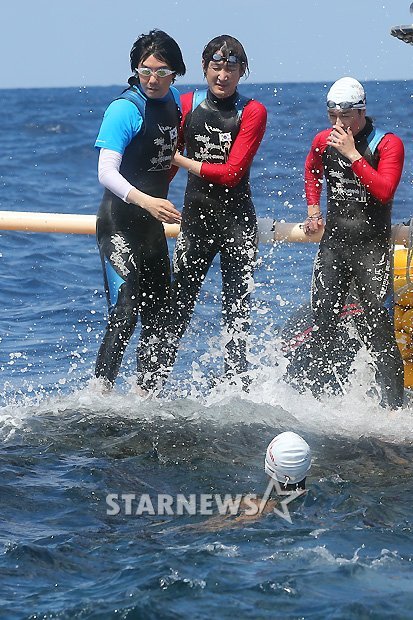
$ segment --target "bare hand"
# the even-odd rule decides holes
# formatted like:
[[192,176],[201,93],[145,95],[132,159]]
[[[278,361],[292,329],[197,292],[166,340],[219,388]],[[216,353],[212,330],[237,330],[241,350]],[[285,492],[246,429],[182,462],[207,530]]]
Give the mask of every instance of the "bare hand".
[[306,235],[311,235],[316,233],[324,227],[324,222],[322,214],[316,214],[312,216],[307,217],[307,218],[304,222],[302,227]]
[[184,156],[180,153],[176,152],[174,157],[172,161],[172,165],[185,169],[189,172],[197,176],[201,176],[201,172],[202,162],[196,161]]
[[173,165],[178,167],[182,167],[183,159],[184,159],[182,155],[177,151],[176,151],[171,163]]
[[353,134],[350,128],[345,129],[335,124],[327,140],[327,145],[334,147],[341,154],[351,160],[357,159],[361,156],[356,149]]
[[141,202],[141,206],[145,209],[156,219],[162,222],[172,224],[181,222],[181,215],[170,201],[166,199],[150,197],[146,200]]

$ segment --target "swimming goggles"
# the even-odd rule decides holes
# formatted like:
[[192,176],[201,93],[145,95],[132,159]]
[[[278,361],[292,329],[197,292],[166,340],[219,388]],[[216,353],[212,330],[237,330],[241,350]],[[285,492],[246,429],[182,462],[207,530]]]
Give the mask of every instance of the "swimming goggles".
[[366,109],[366,105],[364,101],[360,101],[356,103],[345,101],[337,103],[331,100],[327,100],[327,108],[330,109],[339,109],[343,110],[360,109]]
[[135,69],[136,72],[143,77],[149,77],[153,75],[154,75],[159,78],[162,78],[167,77],[175,73],[175,71],[165,68],[160,68],[156,70],[153,70],[147,67],[140,67]]
[[240,63],[241,65],[241,60],[235,55],[229,55],[226,57],[217,52],[212,55],[212,61],[218,62],[222,62],[223,61],[230,64],[235,64]]

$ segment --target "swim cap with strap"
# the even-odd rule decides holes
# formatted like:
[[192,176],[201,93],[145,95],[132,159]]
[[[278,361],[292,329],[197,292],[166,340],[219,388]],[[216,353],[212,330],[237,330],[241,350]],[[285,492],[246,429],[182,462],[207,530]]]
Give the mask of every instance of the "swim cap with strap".
[[359,109],[365,109],[366,105],[366,98],[363,86],[355,79],[351,77],[343,77],[336,81],[331,87],[327,95],[327,102],[334,102],[338,104],[345,102],[352,104],[352,107],[356,107]]
[[283,432],[275,437],[268,446],[265,458],[265,472],[273,479],[283,484],[293,484],[301,482],[306,476],[311,466],[311,451],[309,446],[303,438],[294,432]]

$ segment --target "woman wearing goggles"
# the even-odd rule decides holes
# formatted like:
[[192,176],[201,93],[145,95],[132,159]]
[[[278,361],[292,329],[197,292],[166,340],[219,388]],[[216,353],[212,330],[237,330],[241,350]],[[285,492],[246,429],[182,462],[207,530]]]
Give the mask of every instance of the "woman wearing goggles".
[[129,80],[129,86],[106,110],[95,146],[100,149],[98,169],[99,179],[106,189],[97,215],[97,240],[101,256],[109,313],[105,336],[98,352],[95,373],[106,389],[110,389],[116,379],[125,349],[135,328],[139,312],[142,324],[137,354],[138,376],[137,382],[141,389],[151,389],[157,381],[162,359],[160,334],[169,310],[170,288],[170,268],[168,251],[162,222],[176,223],[180,221],[180,213],[167,198],[171,163],[176,147],[180,116],[179,92],[171,86],[176,76],[185,74],[185,66],[179,46],[170,36],[160,30],[153,30],[149,34],[140,36],[135,42],[130,53],[131,68],[134,74]]
[[249,170],[264,134],[266,123],[266,109],[261,103],[240,95],[237,89],[240,78],[248,72],[248,61],[244,48],[238,40],[228,35],[213,38],[205,47],[202,56],[202,66],[207,85],[206,90],[187,93],[181,96],[183,118],[181,124],[179,149],[182,153],[185,147],[187,157],[177,153],[174,162],[188,171],[188,176],[180,235],[177,241],[173,262],[172,307],[169,342],[171,343],[170,364],[174,361],[179,341],[189,324],[200,288],[216,254],[220,255],[223,288],[222,307],[226,334],[225,357],[225,371],[229,376],[247,371],[247,336],[250,320],[250,296],[256,248],[256,218],[249,181]]

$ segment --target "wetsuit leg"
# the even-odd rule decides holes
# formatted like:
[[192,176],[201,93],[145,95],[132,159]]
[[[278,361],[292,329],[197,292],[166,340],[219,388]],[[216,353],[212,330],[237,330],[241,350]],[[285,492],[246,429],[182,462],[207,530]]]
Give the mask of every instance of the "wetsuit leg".
[[113,384],[118,373],[124,352],[137,324],[138,312],[141,316],[142,328],[137,351],[138,383],[148,389],[155,385],[157,374],[164,362],[163,349],[163,341],[159,336],[160,330],[164,327],[169,308],[170,294],[170,270],[168,249],[162,224],[144,212],[133,210],[128,213],[126,205],[122,207],[121,216],[113,206],[112,196],[105,196],[100,208],[97,221],[97,239],[103,267],[106,291],[109,309],[109,318],[104,338],[98,353],[95,372],[96,376],[104,378],[108,384]]
[[138,313],[139,281],[139,274],[140,254],[132,251],[130,239],[122,232],[114,232],[108,233],[100,228],[98,219],[97,232],[98,243],[104,274],[105,287],[109,308],[109,317],[104,338],[98,353],[95,370],[96,377],[102,378],[109,384],[113,384],[118,373],[124,352],[136,325]]
[[247,338],[250,326],[250,300],[253,287],[253,275],[256,251],[256,216],[250,213],[247,228],[245,218],[232,218],[230,225],[226,224],[226,228],[220,251],[220,255],[222,278],[222,306],[225,329],[224,337],[225,341],[225,373],[239,373],[244,372],[248,369],[247,356]]
[[367,347],[372,354],[376,367],[376,378],[382,392],[382,404],[387,405],[393,408],[401,406],[403,402],[404,386],[404,379],[403,362],[395,338],[393,323],[384,304],[389,289],[391,276],[389,250],[388,244],[385,242],[379,246],[375,243],[364,247],[361,254],[353,257],[353,271],[355,275],[355,283],[364,312],[357,322],[358,330]]
[[188,327],[200,289],[214,257],[218,250],[216,242],[211,236],[200,236],[197,232],[185,227],[178,236],[173,257],[173,273],[171,303],[171,313],[168,330],[168,366],[172,367],[175,360],[180,340]]
[[345,303],[349,291],[352,275],[351,267],[346,262],[344,250],[339,244],[328,243],[321,243],[314,265],[311,295],[311,302],[314,324],[314,328],[308,352],[307,372],[306,373],[310,383],[310,387],[314,393],[321,391],[328,382],[328,378],[335,363],[339,347],[338,328],[339,316]]
[[141,331],[137,351],[138,384],[147,390],[153,389],[163,377],[165,367],[167,363],[166,356],[166,345],[163,333],[167,324],[170,302],[170,264],[167,244],[162,225],[156,224],[150,234],[142,243],[142,254],[140,278],[139,306],[141,321]]

